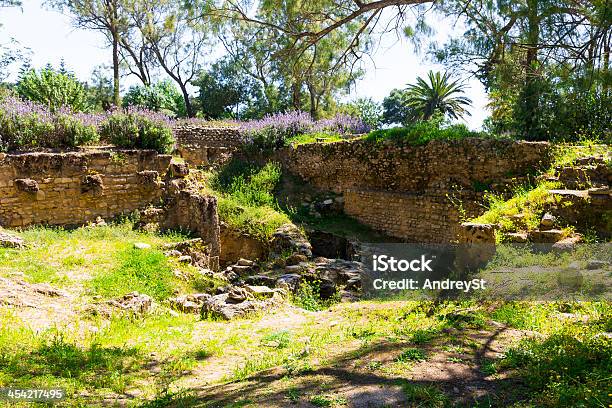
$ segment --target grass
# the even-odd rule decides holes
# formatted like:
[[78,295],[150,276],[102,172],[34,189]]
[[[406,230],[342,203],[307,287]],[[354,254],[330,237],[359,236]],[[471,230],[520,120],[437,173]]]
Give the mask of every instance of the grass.
[[433,140],[456,140],[471,137],[482,137],[486,135],[481,132],[476,132],[470,131],[464,124],[457,124],[451,125],[443,123],[439,120],[432,120],[424,122],[418,122],[410,126],[397,128],[382,129],[369,133],[364,139],[374,143],[380,143],[386,141],[391,141],[405,143],[412,145],[423,145]]
[[[487,374],[503,375],[509,373],[519,376],[530,388],[521,397],[526,406],[569,406],[573,400],[590,407],[606,400],[611,358],[611,340],[599,333],[612,331],[612,308],[609,302],[498,302],[365,301],[351,304],[320,304],[315,288],[311,287],[304,301],[320,312],[306,313],[286,321],[260,316],[229,322],[209,321],[194,315],[172,314],[162,307],[142,318],[113,316],[109,319],[75,313],[42,329],[33,329],[18,309],[0,306],[0,387],[63,387],[68,391],[65,406],[94,406],[104,399],[128,394],[137,395],[134,403],[150,399],[160,406],[181,399],[187,403],[197,398],[191,393],[184,393],[208,375],[219,373],[210,382],[255,380],[258,372],[277,367],[282,370],[286,391],[278,391],[292,399],[311,401],[314,396],[321,396],[317,403],[344,405],[343,396],[332,392],[321,382],[314,381],[315,390],[303,388],[299,380],[313,378],[320,368],[335,367],[346,357],[360,366],[374,368],[377,375],[400,379],[416,366],[410,362],[422,361],[441,351],[468,353],[479,348],[463,335],[471,330],[485,330],[489,318],[519,330],[528,330],[539,335],[516,344],[500,359],[482,362],[479,369]],[[83,228],[70,231],[51,229],[26,230],[22,234],[31,246],[21,251],[3,249],[0,270],[8,275],[31,262],[48,263],[54,272],[46,277],[64,284],[73,293],[87,296],[87,288],[99,281],[106,297],[132,289],[141,278],[147,283],[156,281],[153,271],[167,266],[155,250],[132,250],[133,242],[147,242],[154,247],[184,238],[178,235],[155,235],[133,231],[129,222],[100,228]],[[446,406],[450,400],[441,387],[402,382],[406,398],[415,406]],[[370,360],[368,353],[378,345],[399,346],[391,361]],[[163,299],[165,289],[182,287],[172,279],[150,287],[152,295]],[[261,401],[258,395],[245,395],[250,401],[251,406]]]
[[333,134],[322,132],[318,132],[320,133],[303,134],[295,136],[286,140],[286,145],[289,146],[296,147],[300,145],[316,143],[328,143],[347,140],[339,134]]
[[134,291],[146,294],[158,300],[164,300],[172,295],[174,288],[174,279],[172,270],[166,256],[158,250],[129,248],[123,250],[116,254],[117,260],[117,266],[110,270],[100,273],[90,281],[90,288],[94,294],[109,297],[116,297]]
[[538,228],[546,206],[553,205],[557,203],[555,196],[548,191],[550,190],[559,187],[558,183],[550,182],[543,182],[534,188],[522,187],[518,187],[511,198],[507,200],[502,195],[490,194],[485,195],[488,210],[482,215],[474,219],[473,222],[483,223],[498,224],[501,232],[511,232],[519,230],[533,230]]
[[233,160],[217,172],[200,175],[200,179],[192,179],[197,188],[204,193],[216,196],[218,200],[218,211],[220,220],[225,222],[232,228],[264,241],[269,240],[276,229],[283,225],[291,222],[288,216],[280,210],[273,193],[281,177],[280,166],[276,163],[268,163],[262,167],[240,160]]

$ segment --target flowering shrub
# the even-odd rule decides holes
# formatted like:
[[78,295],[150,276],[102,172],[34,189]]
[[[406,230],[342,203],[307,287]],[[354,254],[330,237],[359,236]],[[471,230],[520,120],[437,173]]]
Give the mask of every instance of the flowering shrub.
[[54,148],[63,147],[74,147],[99,140],[96,125],[96,119],[85,114],[72,115],[67,109],[61,109],[56,112],[52,113],[42,105],[30,102],[25,102],[12,96],[8,96],[0,101],[0,151],[46,147]]
[[100,114],[73,113],[65,107],[52,112],[43,105],[27,101],[8,95],[0,100],[0,151],[21,150],[40,148],[71,148],[98,141],[100,136],[119,147],[153,149],[159,152],[169,152],[175,144],[169,118],[164,115],[144,110],[131,109]]
[[287,144],[287,140],[300,135],[322,132],[329,133],[335,133],[343,135],[348,134],[356,134],[367,133],[370,128],[360,120],[347,115],[338,115],[334,118],[315,121],[311,119],[310,115],[304,112],[294,111],[293,112],[281,113],[266,116],[262,119],[242,123],[241,127],[251,143],[256,146],[263,149],[271,149],[283,147]]
[[119,147],[132,148],[152,149],[162,153],[169,153],[172,149],[175,142],[169,118],[162,114],[139,109],[129,108],[124,111],[116,111],[111,113],[100,125],[100,133],[102,137]]

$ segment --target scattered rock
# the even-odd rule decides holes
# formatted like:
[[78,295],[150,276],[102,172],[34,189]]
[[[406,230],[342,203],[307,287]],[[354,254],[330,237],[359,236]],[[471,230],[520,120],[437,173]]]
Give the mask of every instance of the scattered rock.
[[106,305],[128,312],[139,315],[143,315],[149,312],[153,306],[153,301],[151,297],[145,294],[141,294],[138,292],[132,292],[115,299],[107,301]]
[[182,263],[190,264],[192,261],[192,257],[189,255],[183,255],[178,258],[178,260],[181,264]]
[[559,241],[564,238],[565,233],[561,230],[555,229],[548,230],[535,230],[529,232],[529,238],[531,242],[538,243],[555,243]]
[[591,188],[588,190],[588,194],[591,195],[605,195],[603,196],[609,195],[612,193],[612,189],[611,191],[608,187],[601,187],[597,188]]
[[271,242],[271,251],[277,256],[288,251],[296,252],[304,255],[308,258],[312,257],[312,248],[310,243],[299,228],[293,224],[285,224],[277,229],[274,233]]
[[307,262],[308,258],[304,255],[303,254],[295,253],[290,256],[285,260],[285,264],[291,266],[300,264],[302,262]]
[[196,238],[180,242],[165,244],[163,248],[167,251],[173,251],[172,254],[178,254],[179,261],[183,262],[187,262],[187,258],[180,259],[184,256],[188,256],[191,258],[188,262],[198,267],[207,269],[211,267],[211,258],[209,255],[209,250],[208,245],[205,244],[201,238]]
[[246,284],[251,285],[261,285],[270,287],[274,287],[275,285],[276,280],[273,278],[268,276],[262,275],[251,275],[253,276],[246,277],[244,280]]
[[266,286],[252,286],[248,285],[244,287],[246,288],[245,289],[248,293],[252,294],[254,298],[259,299],[263,299],[270,298],[277,292],[272,289]]
[[593,270],[602,269],[606,268],[609,264],[608,262],[599,260],[590,260],[587,262],[586,269],[589,270]]
[[279,288],[286,289],[292,292],[296,290],[302,278],[300,274],[291,273],[293,274],[285,274],[279,277],[276,281],[275,287]]
[[528,234],[526,233],[507,233],[505,235],[509,242],[516,243],[524,243],[528,242]]
[[133,247],[136,249],[144,250],[145,249],[150,249],[151,247],[151,245],[149,244],[138,242],[136,243],[134,243]]
[[182,256],[182,254],[180,251],[173,249],[171,250],[165,251],[164,254],[167,257],[174,257],[178,258]]
[[245,299],[239,302],[232,296],[233,290],[230,290],[229,293],[212,296],[207,295],[204,300],[204,304],[202,308],[202,317],[208,317],[221,318],[227,320],[242,317],[250,313],[269,309],[278,305],[284,301],[280,293],[274,292],[271,297],[264,300],[250,299]]
[[551,229],[554,225],[556,221],[556,217],[549,213],[545,213],[540,222],[541,229]]
[[7,233],[2,231],[0,231],[0,247],[9,248],[22,248],[26,245],[25,244],[24,240],[16,236]]
[[204,303],[204,299],[209,295],[206,294],[189,294],[168,299],[169,303],[172,308],[185,313],[192,313],[196,314],[201,312],[201,309]]
[[242,258],[240,258],[237,262],[236,264],[240,266],[246,266],[250,267],[254,265],[254,263],[253,261]]
[[577,244],[582,241],[582,236],[577,234],[572,236],[562,239],[553,244],[552,249],[557,252],[570,252],[574,250]]

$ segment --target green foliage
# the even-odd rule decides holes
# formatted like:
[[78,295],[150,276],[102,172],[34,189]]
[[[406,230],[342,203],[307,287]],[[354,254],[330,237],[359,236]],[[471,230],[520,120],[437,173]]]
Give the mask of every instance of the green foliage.
[[396,359],[397,362],[405,363],[408,362],[416,362],[423,361],[427,360],[427,355],[423,350],[415,348],[410,348],[403,351]]
[[522,341],[519,346],[508,351],[502,364],[506,366],[519,368],[536,400],[540,406],[601,406],[602,402],[607,400],[609,396],[609,375],[612,370],[612,341],[604,336],[598,336],[591,333],[585,334],[579,334],[568,329],[554,334],[544,340],[533,338]]
[[152,149],[162,153],[168,153],[172,151],[175,141],[172,129],[165,117],[152,115],[146,112],[132,111],[125,112],[114,112],[104,120],[100,126],[100,133],[102,137],[119,147],[128,148],[133,148]]
[[199,74],[198,78],[193,81],[193,85],[199,88],[198,101],[201,116],[208,119],[239,118],[244,119],[259,118],[271,112],[265,99],[261,85],[250,76],[246,74],[244,68],[236,58],[226,57],[214,63],[208,71],[204,71]]
[[434,140],[451,140],[482,136],[481,133],[470,131],[465,125],[461,124],[448,125],[439,117],[427,121],[417,122],[406,127],[397,128],[383,129],[372,132],[366,136],[366,140],[374,142],[381,142],[386,140],[390,140],[415,145],[422,145]]
[[285,142],[287,146],[291,146],[295,147],[300,145],[314,143],[328,143],[345,140],[347,140],[340,135],[327,132],[318,132],[312,133],[298,135],[287,139]]
[[322,299],[320,292],[320,281],[316,280],[315,281],[309,282],[304,281],[300,283],[298,288],[293,298],[293,303],[298,306],[306,310],[315,311],[325,310],[335,303],[339,302],[339,295],[337,294],[328,299]]
[[232,227],[261,239],[266,240],[270,238],[275,230],[282,225],[290,222],[289,218],[283,213],[279,211],[273,192],[281,177],[281,169],[277,163],[268,163],[262,167],[239,160],[233,160],[219,172],[212,175],[210,181],[211,193],[218,196],[218,209],[220,219],[226,222]]
[[387,124],[398,124],[407,125],[413,121],[414,115],[412,108],[408,106],[407,99],[407,90],[395,89],[383,100],[383,121]]
[[138,85],[130,87],[127,93],[123,96],[122,103],[124,107],[134,106],[148,109],[156,112],[160,112],[173,117],[186,117],[186,112],[185,103],[181,93],[170,80],[161,81],[149,86]]
[[370,98],[359,98],[359,99],[341,106],[340,105],[339,112],[349,115],[349,116],[358,118],[366,125],[373,130],[379,129],[383,121],[383,107]]
[[405,102],[414,116],[414,119],[426,121],[430,119],[437,113],[445,117],[447,116],[453,119],[457,119],[470,114],[466,109],[472,102],[469,98],[459,95],[464,93],[466,89],[465,85],[461,84],[459,80],[452,81],[448,72],[443,73],[430,71],[428,74],[428,83],[422,77],[417,77],[417,82],[406,89]]
[[107,297],[120,296],[135,291],[149,295],[155,299],[162,300],[172,295],[174,287],[172,270],[164,254],[155,250],[129,248],[117,253],[118,266],[97,276],[89,283],[93,292]]
[[52,67],[48,66],[38,72],[32,69],[22,74],[17,83],[16,88],[17,93],[22,97],[31,101],[42,104],[52,112],[56,112],[63,108],[67,108],[74,112],[81,112],[86,111],[90,108],[87,102],[87,94],[82,84],[80,84],[72,73],[55,71]]

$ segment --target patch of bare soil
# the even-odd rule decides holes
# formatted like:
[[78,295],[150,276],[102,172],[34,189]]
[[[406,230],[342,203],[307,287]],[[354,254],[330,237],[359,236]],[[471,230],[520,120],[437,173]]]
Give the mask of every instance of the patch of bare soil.
[[0,278],[0,306],[4,306],[10,309],[16,317],[27,323],[29,327],[35,330],[45,329],[71,320],[74,315],[73,307],[74,297],[67,292],[57,289],[46,283],[34,284],[30,283],[18,278]]

